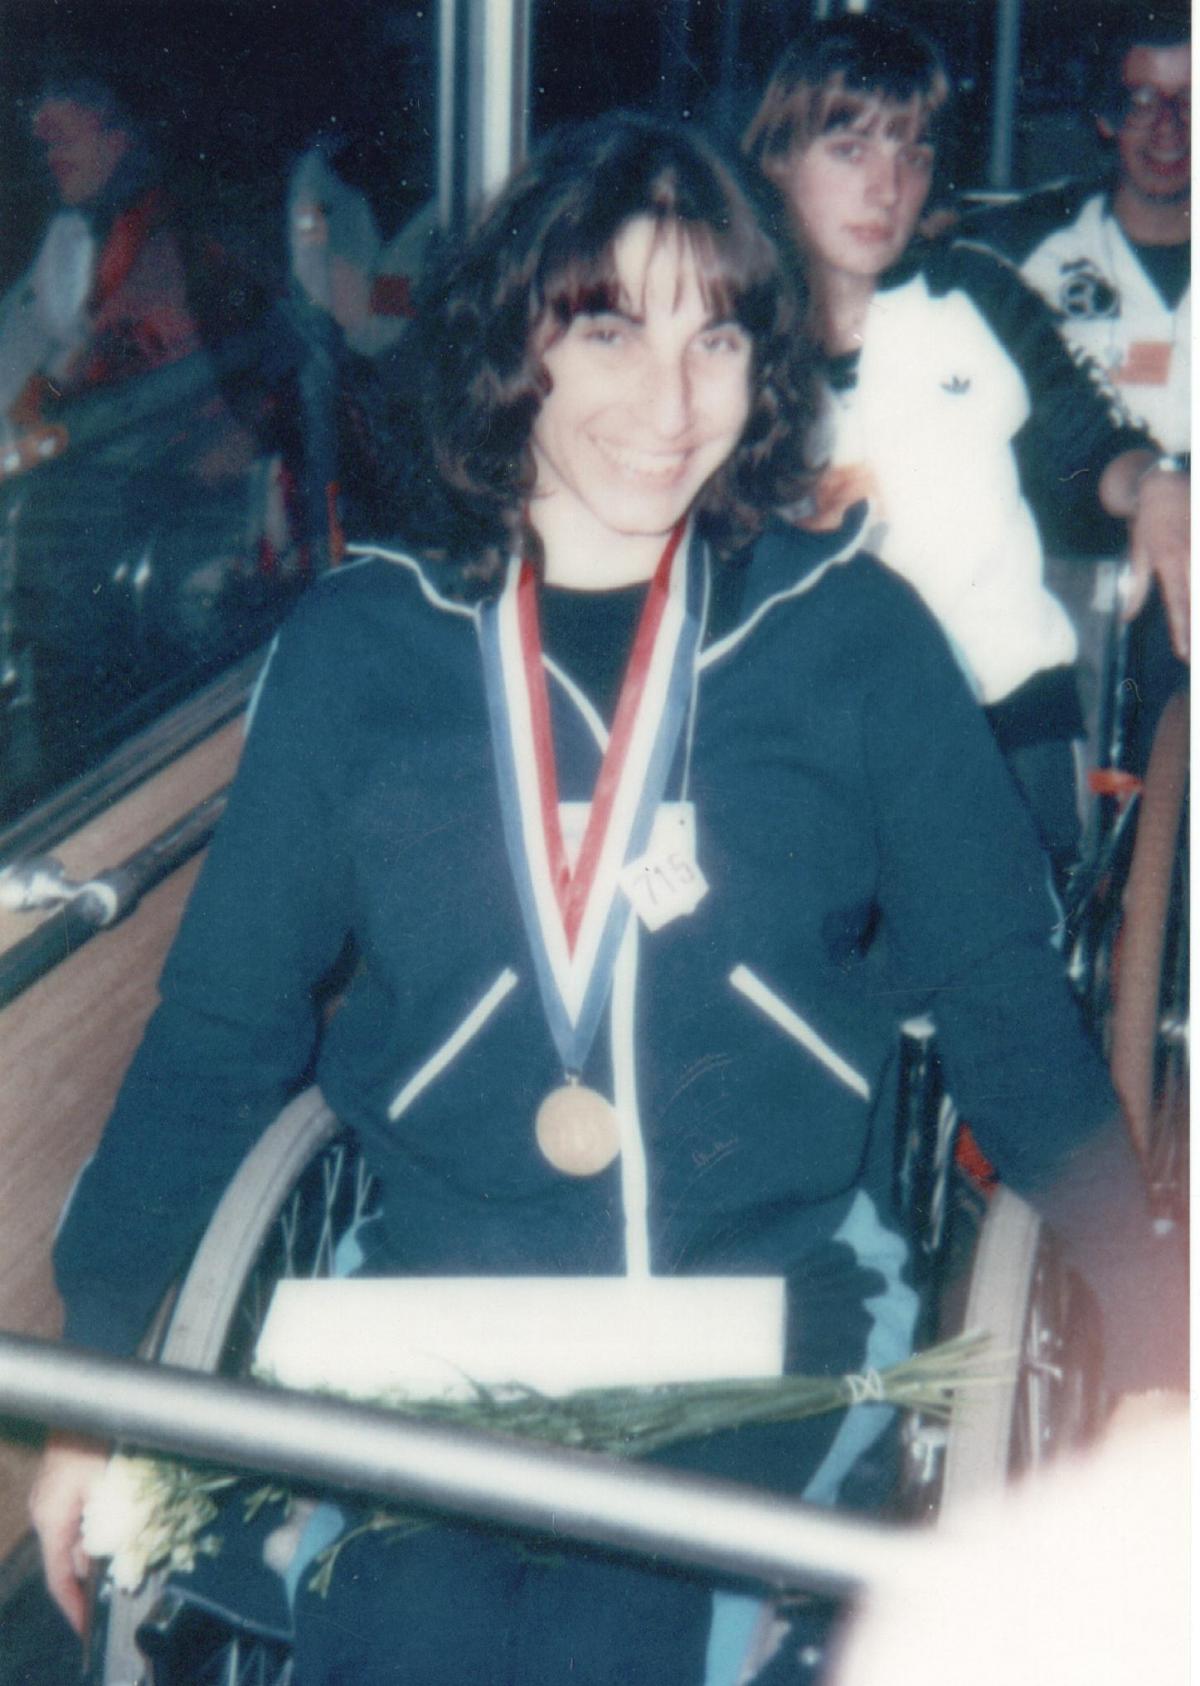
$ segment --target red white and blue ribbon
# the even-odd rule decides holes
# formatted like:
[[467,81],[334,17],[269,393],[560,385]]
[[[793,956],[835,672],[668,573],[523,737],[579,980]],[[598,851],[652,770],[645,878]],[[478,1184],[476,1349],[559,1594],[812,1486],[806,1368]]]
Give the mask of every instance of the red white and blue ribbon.
[[673,533],[651,582],[592,797],[585,833],[573,868],[563,839],[549,697],[537,615],[537,579],[531,566],[513,559],[499,597],[483,609],[479,622],[485,679],[506,844],[549,1026],[566,1073],[581,1072],[610,991],[618,949],[631,909],[618,880],[624,865],[644,853],[672,765],[691,697],[694,664],[700,636],[701,571],[698,542],[683,544],[683,523]]

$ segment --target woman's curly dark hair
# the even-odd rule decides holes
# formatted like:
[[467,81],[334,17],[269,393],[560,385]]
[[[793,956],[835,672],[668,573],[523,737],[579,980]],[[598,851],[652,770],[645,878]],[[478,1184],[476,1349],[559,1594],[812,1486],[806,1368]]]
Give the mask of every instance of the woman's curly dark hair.
[[396,439],[395,513],[405,537],[427,553],[469,565],[472,576],[494,577],[514,547],[540,563],[540,545],[525,516],[536,473],[531,445],[536,416],[551,384],[541,354],[577,315],[614,309],[619,299],[613,247],[623,227],[637,217],[680,230],[693,252],[715,319],[737,321],[753,339],[750,413],[737,449],[703,489],[697,504],[709,539],[723,556],[742,548],[757,535],[773,510],[796,502],[807,483],[801,440],[814,411],[812,354],[800,328],[805,303],[786,241],[769,232],[776,215],[770,196],[737,157],[692,129],[620,113],[555,134],[501,195],[466,242],[426,282],[404,354],[408,439]]

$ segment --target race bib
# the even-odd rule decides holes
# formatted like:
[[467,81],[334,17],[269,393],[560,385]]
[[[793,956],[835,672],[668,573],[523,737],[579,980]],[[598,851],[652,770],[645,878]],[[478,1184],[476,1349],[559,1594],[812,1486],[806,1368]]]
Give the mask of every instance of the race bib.
[[641,857],[627,864],[620,876],[620,883],[643,924],[652,932],[678,918],[690,915],[708,891],[708,885],[696,860],[694,807],[690,802],[662,803],[656,814],[649,847]]
[[1165,386],[1169,378],[1172,347],[1170,341],[1137,341],[1129,345],[1124,362],[1115,371],[1115,381],[1120,385]]

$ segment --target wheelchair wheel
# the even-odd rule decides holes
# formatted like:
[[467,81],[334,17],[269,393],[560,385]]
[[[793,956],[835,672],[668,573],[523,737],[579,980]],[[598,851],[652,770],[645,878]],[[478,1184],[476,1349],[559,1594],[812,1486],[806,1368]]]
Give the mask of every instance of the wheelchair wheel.
[[[181,1367],[234,1376],[247,1374],[275,1282],[284,1277],[325,1277],[333,1272],[338,1243],[370,1212],[372,1181],[356,1151],[316,1089],[309,1089],[283,1110],[249,1155],[218,1206],[181,1287],[161,1340],[149,1355]],[[277,1646],[223,1631],[206,1650],[202,1620],[189,1637],[187,1675],[172,1674],[168,1658],[181,1647],[170,1631],[184,1613],[159,1576],[132,1595],[111,1587],[105,1593],[101,1686],[150,1686],[163,1678],[187,1679],[188,1686],[202,1686],[209,1681],[285,1686],[291,1664]],[[163,1655],[163,1667],[149,1665],[137,1637],[143,1629],[150,1649]]]
[[1083,1441],[1092,1430],[1099,1400],[1098,1351],[1086,1293],[1062,1262],[1038,1215],[1018,1196],[1000,1185],[988,1197],[961,1292],[947,1294],[953,1322],[959,1329],[987,1331],[996,1353],[1013,1355],[1016,1370],[1011,1382],[960,1393],[946,1427],[919,1420],[909,1442],[908,1508],[946,1515],[1052,1456],[1058,1448]]
[[1160,720],[1144,784],[1135,845],[1123,901],[1123,915],[1114,981],[1111,1032],[1111,1072],[1144,1161],[1157,1216],[1178,1221],[1185,1216],[1188,1175],[1188,918],[1188,772],[1190,744],[1188,692],[1178,692],[1167,705]]

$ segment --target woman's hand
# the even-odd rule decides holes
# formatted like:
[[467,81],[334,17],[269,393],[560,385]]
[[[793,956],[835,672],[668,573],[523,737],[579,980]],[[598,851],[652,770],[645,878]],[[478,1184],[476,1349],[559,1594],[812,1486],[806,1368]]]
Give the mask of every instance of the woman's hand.
[[81,1542],[81,1524],[85,1505],[108,1464],[108,1450],[97,1443],[63,1435],[52,1437],[42,1458],[30,1498],[30,1516],[39,1539],[48,1589],[75,1631],[84,1634],[88,1604],[85,1584],[91,1564]]

